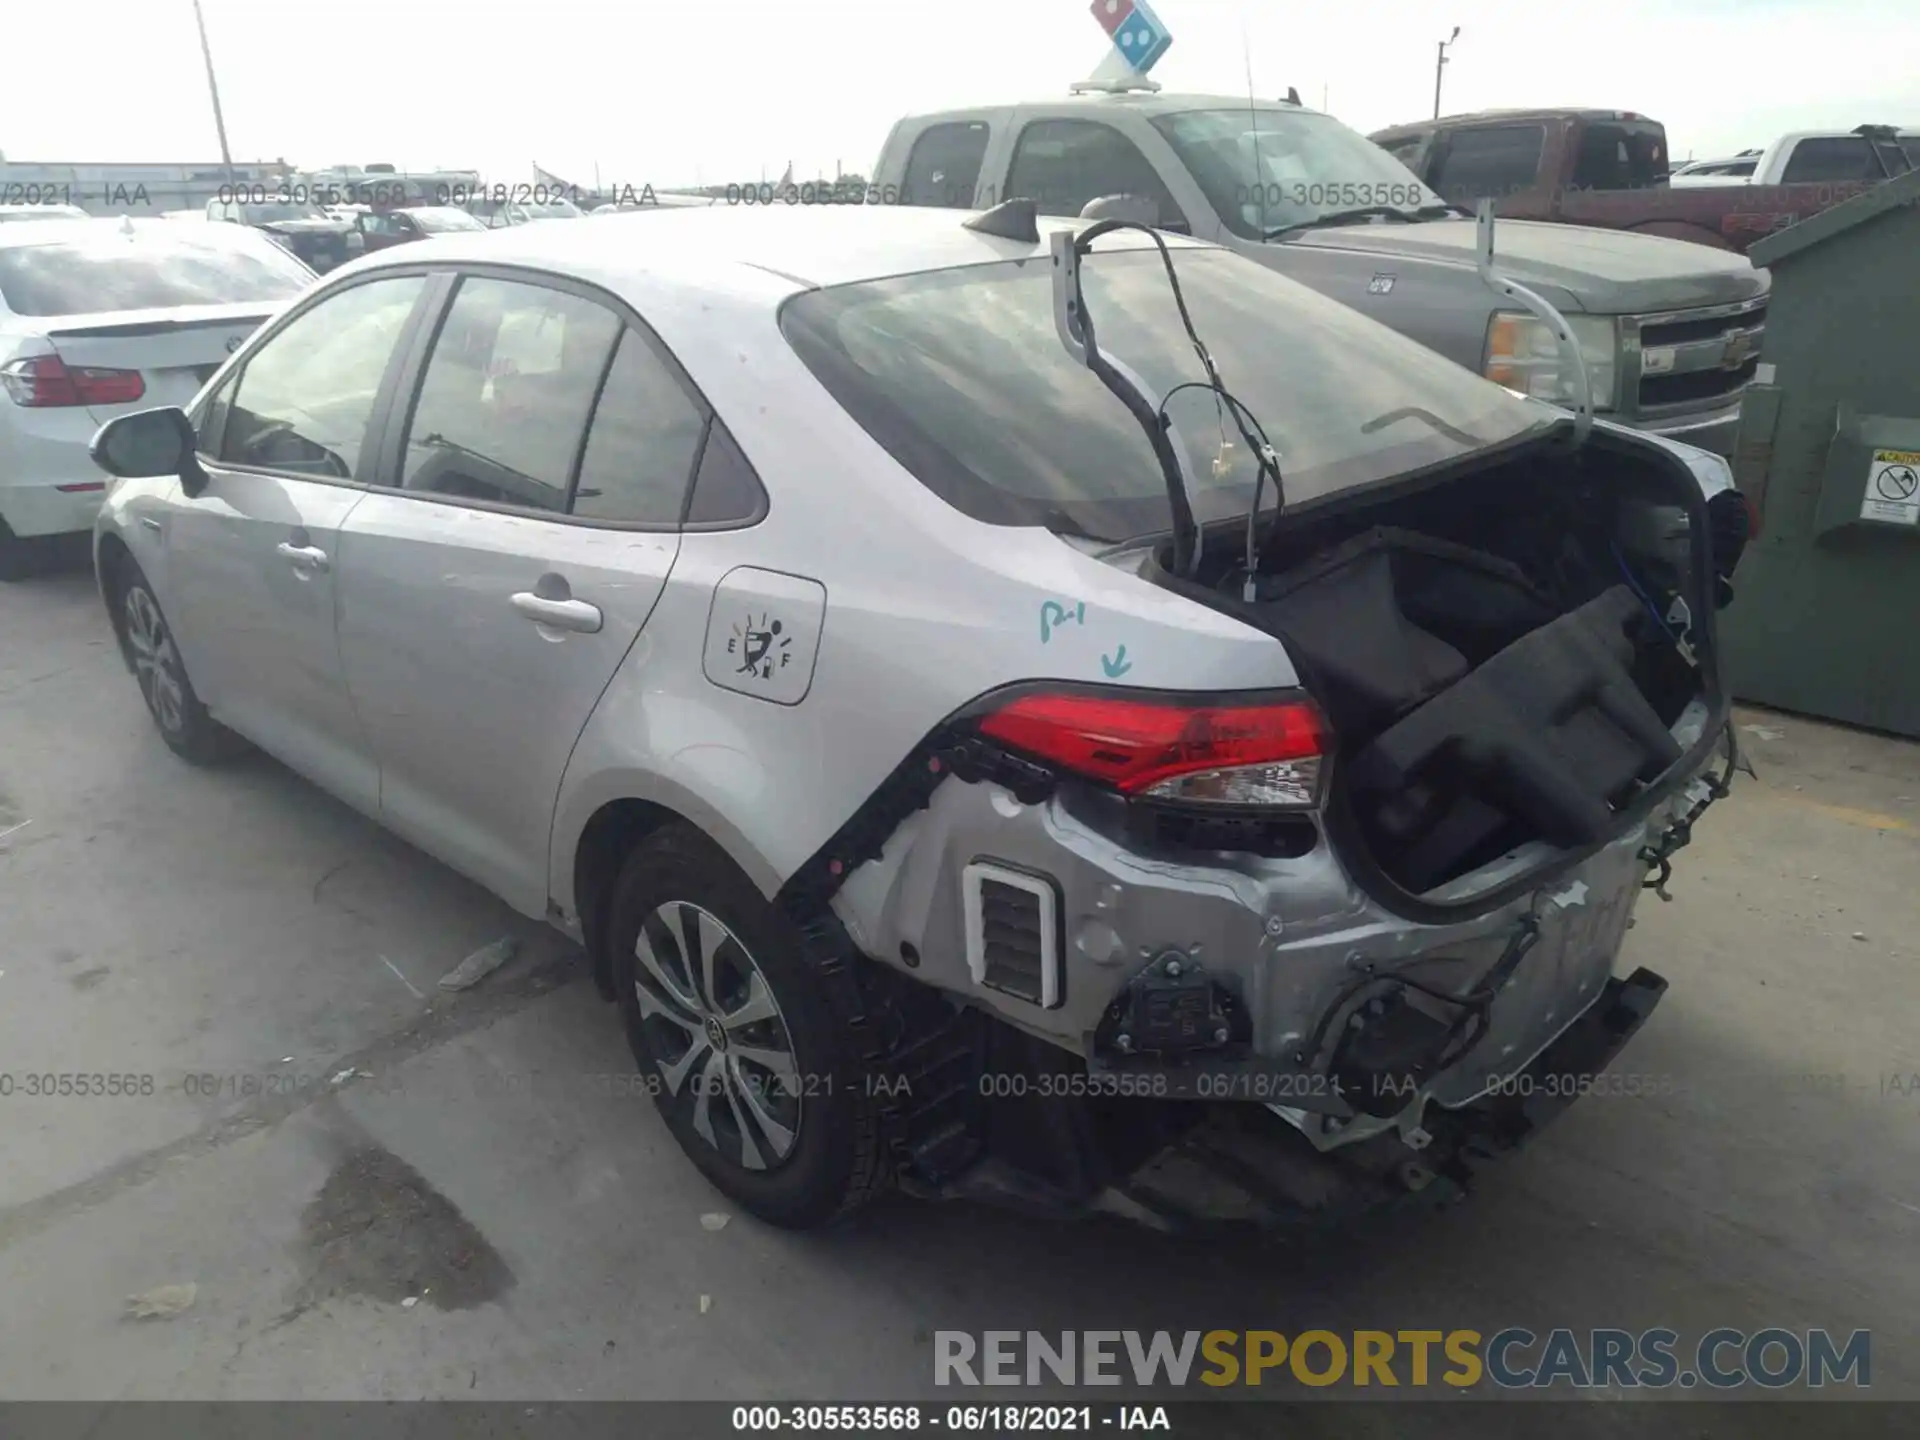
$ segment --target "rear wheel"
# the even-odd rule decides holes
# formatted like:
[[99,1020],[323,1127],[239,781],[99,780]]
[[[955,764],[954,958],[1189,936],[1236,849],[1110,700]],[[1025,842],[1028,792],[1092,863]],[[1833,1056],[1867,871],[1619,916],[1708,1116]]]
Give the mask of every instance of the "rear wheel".
[[191,684],[171,631],[144,575],[129,563],[118,591],[119,617],[142,696],[163,739],[174,752],[195,764],[215,764],[242,749],[239,737],[211,718]]
[[711,1183],[748,1211],[774,1225],[804,1229],[834,1220],[869,1199],[884,1181],[877,1122],[863,1069],[811,966],[803,937],[716,845],[691,826],[676,823],[652,834],[629,856],[615,884],[607,933],[618,1000],[634,1057],[676,1141]]

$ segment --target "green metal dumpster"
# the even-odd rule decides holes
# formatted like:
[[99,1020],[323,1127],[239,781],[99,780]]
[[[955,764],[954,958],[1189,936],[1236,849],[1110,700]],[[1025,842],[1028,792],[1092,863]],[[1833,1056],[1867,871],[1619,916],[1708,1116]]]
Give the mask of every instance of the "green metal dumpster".
[[1749,258],[1772,271],[1772,290],[1761,361],[1746,395],[1733,464],[1736,482],[1754,505],[1761,526],[1739,569],[1736,602],[1720,618],[1721,645],[1731,692],[1741,700],[1920,737],[1920,173],[1914,171],[1753,244]]

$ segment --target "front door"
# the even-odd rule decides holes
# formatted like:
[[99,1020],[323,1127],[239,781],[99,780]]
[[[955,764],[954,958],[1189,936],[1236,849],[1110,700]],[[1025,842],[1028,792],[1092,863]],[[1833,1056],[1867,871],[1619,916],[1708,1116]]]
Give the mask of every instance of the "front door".
[[271,336],[216,396],[202,427],[209,485],[197,498],[178,497],[166,521],[170,619],[201,699],[220,720],[351,803],[372,812],[378,802],[376,763],[344,686],[335,629],[336,568],[340,524],[364,495],[365,443],[384,377],[426,283],[422,276],[380,278],[332,293]]
[[530,915],[545,911],[549,839],[555,798],[573,744],[652,610],[677,555],[681,509],[705,433],[705,410],[652,338],[599,297],[543,279],[463,276],[423,367],[406,430],[396,429],[379,488],[349,515],[341,534],[340,642],[347,681],[380,760],[384,822]]

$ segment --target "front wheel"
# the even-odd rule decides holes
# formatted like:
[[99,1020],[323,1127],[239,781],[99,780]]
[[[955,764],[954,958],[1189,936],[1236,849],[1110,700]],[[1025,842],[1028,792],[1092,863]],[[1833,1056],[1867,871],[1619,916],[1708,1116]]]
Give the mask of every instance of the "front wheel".
[[650,835],[627,858],[612,894],[607,937],[618,999],[634,1058],[678,1144],[709,1181],[743,1208],[768,1223],[796,1229],[822,1225],[859,1207],[885,1184],[877,1118],[851,1038],[826,997],[829,984],[850,982],[817,974],[802,936],[715,844],[691,826],[674,823]]

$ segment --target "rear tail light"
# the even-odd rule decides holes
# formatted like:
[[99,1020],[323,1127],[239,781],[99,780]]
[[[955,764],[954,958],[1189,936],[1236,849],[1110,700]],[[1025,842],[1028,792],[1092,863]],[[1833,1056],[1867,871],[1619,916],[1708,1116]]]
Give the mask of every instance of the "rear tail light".
[[982,719],[981,733],[1007,746],[1137,797],[1207,805],[1305,808],[1319,803],[1327,735],[1318,710],[1305,701],[1209,706],[1086,694],[1039,693],[1018,697]]
[[16,360],[0,368],[0,380],[14,404],[26,408],[44,408],[124,404],[140,400],[146,391],[140,371],[89,367],[68,367],[58,355],[41,355]]

